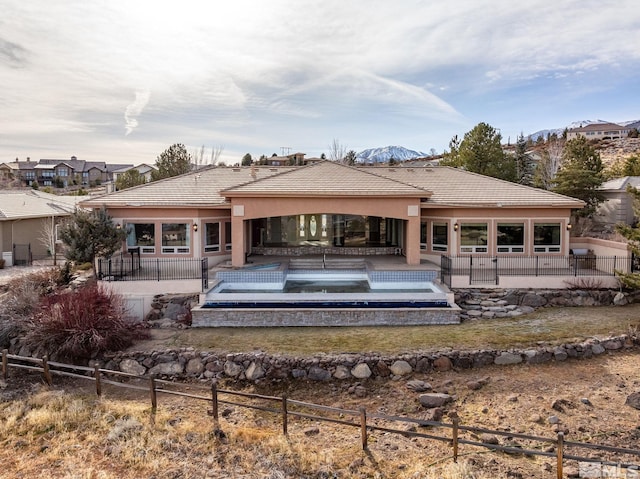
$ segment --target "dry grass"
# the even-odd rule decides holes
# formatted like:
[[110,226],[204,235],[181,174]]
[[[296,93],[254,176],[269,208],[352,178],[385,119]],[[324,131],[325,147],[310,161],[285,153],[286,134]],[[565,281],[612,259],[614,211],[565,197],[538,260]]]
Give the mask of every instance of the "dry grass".
[[156,336],[157,341],[143,342],[134,345],[136,350],[152,349],[158,347],[189,347],[220,352],[261,350],[273,354],[307,355],[319,353],[364,352],[392,353],[437,350],[449,347],[455,349],[470,349],[528,347],[541,341],[556,344],[579,341],[596,336],[627,334],[630,329],[640,325],[640,303],[622,307],[606,306],[599,307],[543,308],[533,313],[514,318],[468,321],[460,325],[383,327],[282,328],[200,328],[181,330],[152,330],[151,334]]
[[[19,378],[10,377],[5,390],[0,392],[0,478],[118,478],[315,478],[482,479],[512,477],[555,477],[554,459],[504,454],[461,445],[459,464],[452,463],[450,444],[380,432],[369,432],[369,450],[361,451],[359,428],[290,417],[288,437],[282,436],[280,415],[222,404],[221,428],[226,437],[216,436],[206,402],[159,394],[158,410],[153,421],[148,397],[144,393],[107,386],[104,398],[96,398],[85,383],[66,382],[64,390],[18,389]],[[640,388],[637,376],[637,353],[620,353],[583,361],[572,361],[534,366],[499,367],[413,376],[430,382],[436,391],[452,393],[458,399],[449,409],[458,413],[462,424],[545,437],[555,437],[554,426],[545,421],[550,414],[558,416],[570,439],[631,448],[640,438],[637,412],[624,404],[627,395]],[[241,387],[248,392],[276,395],[286,392],[289,397],[353,410],[366,405],[367,411],[420,418],[424,413],[415,394],[407,389],[404,381],[373,381],[362,382],[368,394],[362,399],[347,392],[352,382],[326,384],[305,383]],[[551,408],[553,399],[564,399],[570,406],[562,413]],[[469,381],[486,380],[481,390],[468,388]],[[447,436],[447,431],[417,429]],[[240,388],[230,381],[224,389]],[[580,398],[588,398],[593,405],[584,405]],[[28,375],[27,385],[39,376]]]

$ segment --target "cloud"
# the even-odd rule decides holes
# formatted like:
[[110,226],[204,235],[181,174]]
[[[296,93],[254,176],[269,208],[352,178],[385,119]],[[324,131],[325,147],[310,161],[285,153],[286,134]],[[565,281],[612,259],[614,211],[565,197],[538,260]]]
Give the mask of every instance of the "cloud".
[[22,67],[26,62],[26,58],[27,50],[21,46],[15,43],[6,40],[0,37],[0,60],[7,63],[12,67]]
[[127,106],[124,114],[126,131],[125,136],[128,136],[139,124],[137,117],[139,117],[149,101],[150,97],[150,93],[147,89],[143,91],[136,91],[135,97],[136,95],[135,101]]

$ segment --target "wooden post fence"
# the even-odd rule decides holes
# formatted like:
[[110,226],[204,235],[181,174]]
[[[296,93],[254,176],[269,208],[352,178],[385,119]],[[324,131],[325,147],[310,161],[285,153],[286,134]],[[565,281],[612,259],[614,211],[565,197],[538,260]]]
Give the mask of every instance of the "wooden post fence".
[[287,398],[286,394],[282,396],[282,411],[283,429],[283,433],[286,437],[287,436],[288,432],[288,411]]
[[155,414],[157,409],[157,397],[155,379],[152,375],[150,378],[150,383],[149,387],[150,392],[152,409],[152,413]]
[[95,383],[96,387],[96,392],[97,396],[101,396],[102,394],[101,374],[99,365],[95,365],[94,368]]
[[211,387],[212,403],[212,410],[208,412],[213,418],[217,428],[219,418],[217,388],[217,384],[214,380]]
[[367,417],[366,410],[363,406],[360,410],[361,433],[362,449],[367,451],[368,447],[367,426]]
[[2,374],[3,380],[7,381],[8,373],[8,351],[7,349],[3,349],[2,354]]
[[563,479],[563,459],[564,437],[564,432],[558,432],[557,441],[557,479]]
[[453,455],[453,459],[454,463],[457,463],[459,442],[458,438],[459,432],[459,418],[455,416],[452,420],[453,427],[452,428],[452,437]]
[[45,380],[48,386],[52,386],[52,380],[51,373],[49,367],[48,360],[48,356],[45,355],[42,359],[43,368],[43,372]]

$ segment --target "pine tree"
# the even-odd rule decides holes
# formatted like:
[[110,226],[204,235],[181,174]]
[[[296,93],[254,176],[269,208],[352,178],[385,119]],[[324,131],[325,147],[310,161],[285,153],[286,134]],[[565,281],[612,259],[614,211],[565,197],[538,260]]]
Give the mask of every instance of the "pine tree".
[[522,131],[517,140],[515,147],[515,161],[517,182],[524,185],[531,186],[533,183],[533,164],[531,158],[527,153],[527,141],[524,137]]
[[65,254],[66,258],[77,263],[91,263],[95,270],[95,258],[100,257],[109,257],[121,247],[125,237],[125,231],[116,227],[104,207],[98,210],[90,211],[78,209],[74,212],[69,221],[62,226],[59,231],[60,238],[67,247]]
[[116,183],[115,181],[116,190],[121,190],[135,186],[141,185],[146,183],[145,178],[137,169],[133,168],[128,170],[117,178]]
[[172,145],[158,156],[155,166],[156,166],[157,170],[152,172],[152,181],[175,176],[190,172],[192,168],[191,156],[187,151],[183,144],[175,144]]
[[577,217],[590,217],[595,211],[599,203],[603,201],[603,195],[598,189],[604,180],[603,171],[603,164],[599,154],[588,142],[585,137],[578,137],[567,142],[563,151],[562,164],[554,180],[555,184],[553,191],[582,200],[586,203],[585,207],[575,213]]
[[516,181],[516,168],[514,159],[506,155],[502,149],[500,133],[493,127],[485,123],[479,123],[470,131],[466,133],[461,143],[458,151],[460,164],[467,170],[473,172],[496,178],[512,181]]

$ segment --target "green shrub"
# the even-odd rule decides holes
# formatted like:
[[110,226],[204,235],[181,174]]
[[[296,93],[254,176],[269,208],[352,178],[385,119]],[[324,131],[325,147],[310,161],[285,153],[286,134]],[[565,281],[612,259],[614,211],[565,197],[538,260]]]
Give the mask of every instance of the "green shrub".
[[71,359],[88,359],[105,352],[121,350],[131,345],[134,340],[146,337],[148,333],[140,323],[136,323],[127,316],[121,297],[96,283],[92,283],[73,291],[67,291],[44,297],[37,312],[34,316],[25,338],[26,345],[33,350],[43,350],[56,357]]

